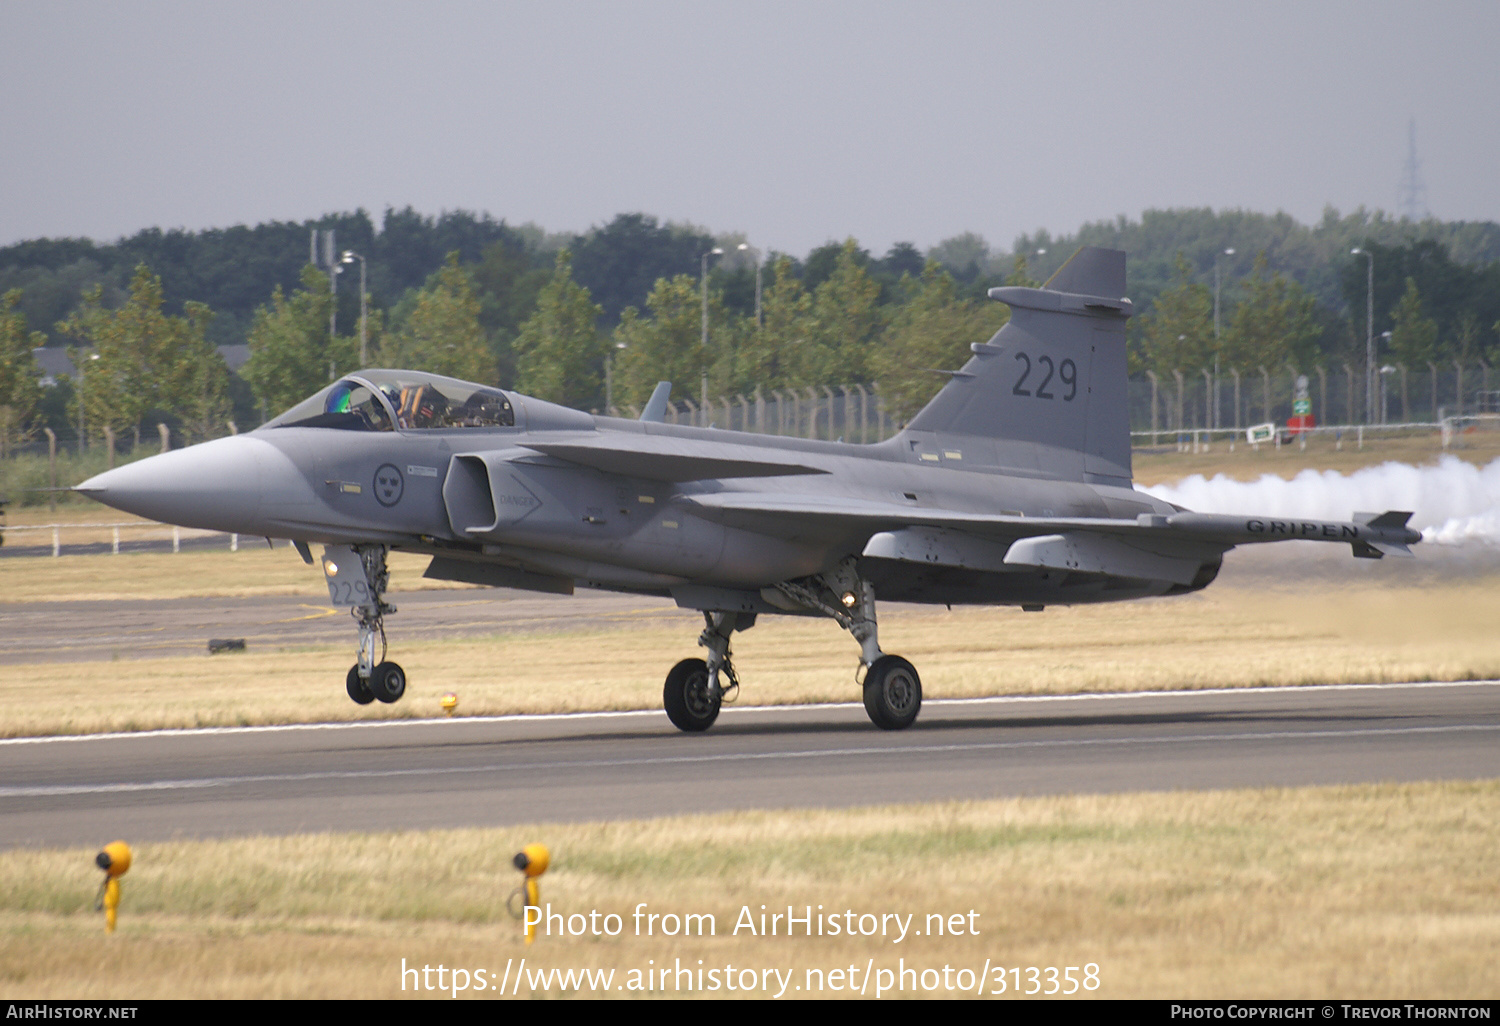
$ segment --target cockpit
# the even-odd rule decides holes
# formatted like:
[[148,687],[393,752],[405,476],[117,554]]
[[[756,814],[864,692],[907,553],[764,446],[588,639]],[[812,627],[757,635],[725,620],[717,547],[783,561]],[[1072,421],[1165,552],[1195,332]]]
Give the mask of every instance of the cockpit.
[[515,411],[510,398],[500,390],[442,376],[410,371],[370,370],[348,375],[268,422],[266,427],[311,427],[366,431],[423,430],[514,427]]

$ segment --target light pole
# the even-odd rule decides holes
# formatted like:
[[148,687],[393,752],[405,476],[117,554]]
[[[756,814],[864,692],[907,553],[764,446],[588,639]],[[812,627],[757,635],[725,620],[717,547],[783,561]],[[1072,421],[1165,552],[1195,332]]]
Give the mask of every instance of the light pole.
[[[1183,376],[1180,371],[1173,369],[1178,388],[1178,401],[1177,418],[1178,442],[1180,448],[1182,441],[1182,433],[1185,422],[1185,406]],[[1178,338],[1179,344],[1177,358],[1179,362],[1186,348],[1187,338],[1186,334],[1179,334]]]
[[313,229],[310,238],[310,263],[315,267],[327,266],[330,289],[329,342],[329,381],[334,381],[336,368],[332,348],[336,334],[337,312],[337,277],[342,269],[336,257],[335,229]]
[[[1220,372],[1220,293],[1221,289],[1220,254],[1216,253],[1214,266],[1215,274],[1214,301],[1214,333],[1215,343],[1214,366],[1214,393],[1212,407],[1213,428],[1217,429],[1221,423],[1218,383]],[[1222,250],[1222,255],[1232,256],[1236,252],[1232,246]]]
[[367,263],[364,257],[351,250],[347,250],[343,253],[341,262],[348,265],[357,259],[361,266],[360,289],[360,368],[367,366],[367,337],[366,333],[367,313],[367,296],[366,281]]
[[736,249],[753,254],[755,261],[756,273],[755,316],[758,329],[762,327],[762,264],[760,251],[746,243],[740,243]]
[[605,364],[605,387],[606,393],[605,416],[613,416],[612,385],[612,363],[614,350],[622,350],[627,347],[625,342],[616,342],[612,348],[606,351]]
[[[1387,423],[1386,375],[1395,373],[1395,367],[1387,365],[1379,368],[1377,372],[1377,376],[1380,383],[1380,423]],[[1379,337],[1386,343],[1388,355],[1390,352],[1392,336],[1392,331],[1384,331]],[[1378,357],[1378,342],[1375,356]]]
[[708,343],[708,300],[706,282],[709,256],[722,255],[724,251],[717,246],[701,255],[700,282],[701,304],[702,309],[701,322],[702,328],[701,343],[705,350]]
[[335,229],[328,229],[325,235],[325,261],[328,268],[330,287],[330,323],[329,381],[335,380],[336,370],[333,349],[337,335],[336,329],[337,321],[337,277],[341,269],[335,258],[336,250]]
[[[84,396],[84,380],[87,363],[80,352],[79,356],[78,371],[79,381],[77,390],[78,394],[77,398],[79,409],[79,451],[82,452],[86,447]],[[96,361],[100,358],[97,352],[88,354],[88,361]]]
[[1373,321],[1373,254],[1359,246],[1351,249],[1351,255],[1365,255],[1368,263],[1367,294],[1367,353],[1366,376],[1366,423],[1373,423],[1375,410],[1374,401],[1375,367]]
[[[1215,274],[1214,311],[1214,333],[1216,341],[1220,335],[1220,291],[1221,287],[1220,254],[1216,253],[1214,267]],[[1222,250],[1222,255],[1232,255],[1236,252],[1234,248],[1230,247]]]
[[[701,255],[700,286],[702,313],[701,318],[701,347],[702,367],[701,396],[702,406],[706,412],[708,396],[708,300],[706,282],[709,256],[724,254],[722,248],[715,247]],[[704,425],[707,426],[707,412],[704,416]]]

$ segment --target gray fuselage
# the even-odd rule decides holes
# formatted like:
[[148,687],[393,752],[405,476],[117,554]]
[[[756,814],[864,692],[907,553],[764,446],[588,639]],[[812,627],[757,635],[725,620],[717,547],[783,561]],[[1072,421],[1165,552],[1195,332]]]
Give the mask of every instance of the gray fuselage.
[[[381,431],[273,425],[166,454],[101,475],[83,487],[102,501],[147,517],[184,526],[332,544],[378,543],[441,557],[438,575],[555,590],[562,579],[586,587],[678,595],[688,606],[723,605],[721,591],[739,594],[742,601],[777,582],[821,573],[848,556],[859,556],[882,524],[878,513],[856,519],[704,506],[704,498],[752,494],[837,506],[901,507],[888,526],[896,530],[951,514],[1130,519],[1142,514],[1171,514],[1176,508],[1130,488],[1048,479],[1042,472],[996,466],[995,451],[973,438],[951,441],[914,431],[868,446],[599,417],[514,394],[515,426]],[[1171,582],[1020,566],[983,569],[866,557],[860,565],[883,599],[923,602],[1017,604],[1108,601],[1168,592]],[[777,459],[796,466],[795,473],[775,474]],[[561,448],[573,458],[563,459],[532,447]],[[465,576],[441,573],[459,563],[471,568]]]

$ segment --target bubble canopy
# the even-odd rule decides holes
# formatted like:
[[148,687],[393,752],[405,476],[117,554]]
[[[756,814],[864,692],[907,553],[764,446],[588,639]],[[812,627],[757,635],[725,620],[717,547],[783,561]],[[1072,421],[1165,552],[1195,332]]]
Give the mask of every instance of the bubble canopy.
[[346,376],[268,422],[265,427],[309,427],[364,431],[429,430],[514,427],[516,413],[509,397],[498,389],[437,375],[401,370],[370,370]]

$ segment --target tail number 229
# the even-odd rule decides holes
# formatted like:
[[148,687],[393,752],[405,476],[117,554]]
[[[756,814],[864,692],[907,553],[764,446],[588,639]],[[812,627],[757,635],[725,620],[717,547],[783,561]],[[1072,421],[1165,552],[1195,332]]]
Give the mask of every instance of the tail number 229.
[[1037,357],[1036,364],[1045,369],[1045,375],[1037,386],[1034,393],[1023,386],[1033,371],[1032,358],[1024,352],[1016,352],[1015,359],[1023,364],[1022,371],[1012,390],[1014,395],[1032,397],[1048,400],[1058,398],[1057,394],[1047,390],[1055,375],[1067,389],[1066,394],[1060,397],[1066,402],[1071,401],[1076,397],[1078,388],[1076,365],[1072,359],[1064,358],[1059,366],[1047,354]]

